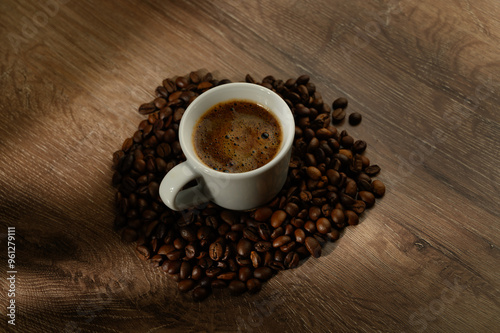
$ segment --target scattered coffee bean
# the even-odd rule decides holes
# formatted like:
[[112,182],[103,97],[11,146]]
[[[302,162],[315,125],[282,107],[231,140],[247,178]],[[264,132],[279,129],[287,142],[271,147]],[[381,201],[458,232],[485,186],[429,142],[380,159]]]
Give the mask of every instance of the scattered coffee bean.
[[267,267],[260,267],[254,270],[254,277],[259,279],[260,280],[265,281],[271,278],[273,273],[272,272],[271,268]]
[[241,281],[237,280],[234,280],[230,282],[228,287],[232,295],[239,295],[245,292],[247,288],[245,283]]
[[350,114],[348,119],[351,126],[355,126],[359,125],[362,119],[362,117],[360,113],[355,112]]
[[321,246],[319,242],[313,237],[307,237],[305,241],[306,248],[313,257],[318,258],[321,254]]
[[342,97],[341,97],[337,99],[332,103],[332,109],[334,110],[339,108],[344,109],[346,109],[348,105],[348,101],[346,98]]
[[346,114],[345,110],[340,108],[337,108],[336,110],[335,108],[332,114],[332,121],[335,123],[339,123],[345,118]]
[[375,180],[372,182],[373,192],[376,197],[382,197],[385,193],[385,185],[379,180]]

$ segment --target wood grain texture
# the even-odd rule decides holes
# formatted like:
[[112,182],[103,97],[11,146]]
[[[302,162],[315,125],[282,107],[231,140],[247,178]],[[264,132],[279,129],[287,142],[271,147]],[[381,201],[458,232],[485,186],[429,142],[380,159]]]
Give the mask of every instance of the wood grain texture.
[[[500,136],[500,3],[494,0],[288,1],[113,1],[6,1],[0,2],[0,192],[1,330],[16,332],[394,332],[499,332],[500,326],[499,140]],[[142,117],[136,112],[138,105],[151,99],[155,87],[165,78],[204,68],[223,78],[240,81],[248,73],[260,80],[269,73],[282,80],[308,73],[327,102],[344,95],[349,99],[349,111],[358,111],[364,116],[360,127],[346,127],[351,135],[368,141],[367,157],[383,167],[380,177],[389,187],[386,196],[364,216],[359,226],[348,228],[339,241],[326,245],[322,258],[308,260],[293,270],[281,272],[263,287],[261,293],[234,298],[222,292],[198,304],[176,290],[175,283],[137,258],[132,246],[123,244],[112,229],[114,190],[111,186],[111,155],[135,129]],[[17,264],[16,327],[6,324],[6,226],[16,226]]]

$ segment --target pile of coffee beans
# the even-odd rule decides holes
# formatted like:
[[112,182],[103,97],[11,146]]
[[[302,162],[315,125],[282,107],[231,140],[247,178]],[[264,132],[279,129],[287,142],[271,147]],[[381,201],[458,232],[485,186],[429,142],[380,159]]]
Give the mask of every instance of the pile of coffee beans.
[[[139,112],[148,117],[140,122],[136,132],[124,141],[122,148],[113,154],[113,185],[117,188],[116,197],[117,214],[114,226],[125,242],[135,242],[138,256],[172,277],[182,292],[192,291],[194,300],[203,300],[215,289],[226,288],[234,295],[259,292],[263,283],[279,271],[297,267],[302,260],[310,256],[319,258],[324,242],[337,240],[342,229],[349,225],[357,225],[360,215],[385,193],[385,185],[379,180],[372,180],[381,170],[364,155],[368,143],[353,138],[345,130],[339,131],[330,123],[343,121],[348,100],[339,97],[330,108],[307,75],[285,81],[268,76],[258,83],[248,74],[244,81],[265,86],[282,96],[293,112],[296,125],[294,142],[287,180],[281,192],[269,204],[251,211],[229,211],[210,203],[181,212],[172,211],[165,206],[159,197],[159,184],[166,173],[185,159],[178,140],[179,123],[186,108],[197,96],[211,88],[231,81],[215,79],[211,73],[192,72],[188,75],[164,80],[162,85],[156,88],[154,101],[140,105]],[[358,113],[350,122],[357,125],[362,118]]]

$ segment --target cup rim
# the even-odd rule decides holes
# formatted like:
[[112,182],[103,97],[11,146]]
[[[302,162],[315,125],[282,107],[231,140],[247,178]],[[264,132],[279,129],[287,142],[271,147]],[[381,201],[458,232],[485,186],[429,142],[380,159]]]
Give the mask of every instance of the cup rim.
[[[238,82],[234,82],[215,87],[199,95],[186,109],[179,125],[179,141],[187,162],[192,163],[194,168],[206,175],[217,177],[224,177],[236,179],[245,178],[264,172],[272,168],[284,158],[292,147],[294,136],[295,123],[292,112],[282,97],[273,91],[263,86],[254,83]],[[196,154],[192,140],[189,141],[190,146],[187,146],[188,143],[184,142],[183,138],[180,134],[189,129],[185,129],[186,124],[186,120],[189,115],[196,106],[201,103],[201,98],[205,98],[210,95],[216,94],[231,87],[235,86],[246,87],[245,89],[251,89],[262,92],[272,96],[277,99],[279,104],[288,111],[287,114],[289,119],[290,133],[287,138],[284,138],[280,149],[271,161],[256,169],[244,172],[237,173],[223,172],[212,169],[203,163]],[[279,121],[283,128],[285,125],[281,118],[272,111],[274,115]],[[262,104],[250,98],[244,98],[247,100]],[[225,100],[237,99],[239,97],[229,97]],[[206,111],[213,106],[206,108]],[[193,130],[190,131],[192,137]]]

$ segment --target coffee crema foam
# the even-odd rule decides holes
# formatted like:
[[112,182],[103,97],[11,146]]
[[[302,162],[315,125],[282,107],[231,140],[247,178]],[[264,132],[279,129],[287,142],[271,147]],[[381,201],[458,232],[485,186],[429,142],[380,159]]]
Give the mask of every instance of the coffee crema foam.
[[206,165],[215,170],[223,172],[236,173],[246,172],[259,168],[271,161],[280,149],[282,138],[282,132],[280,124],[276,117],[264,107],[253,102],[245,100],[235,99],[217,104],[210,108],[199,120],[193,133],[193,141],[197,155]]

